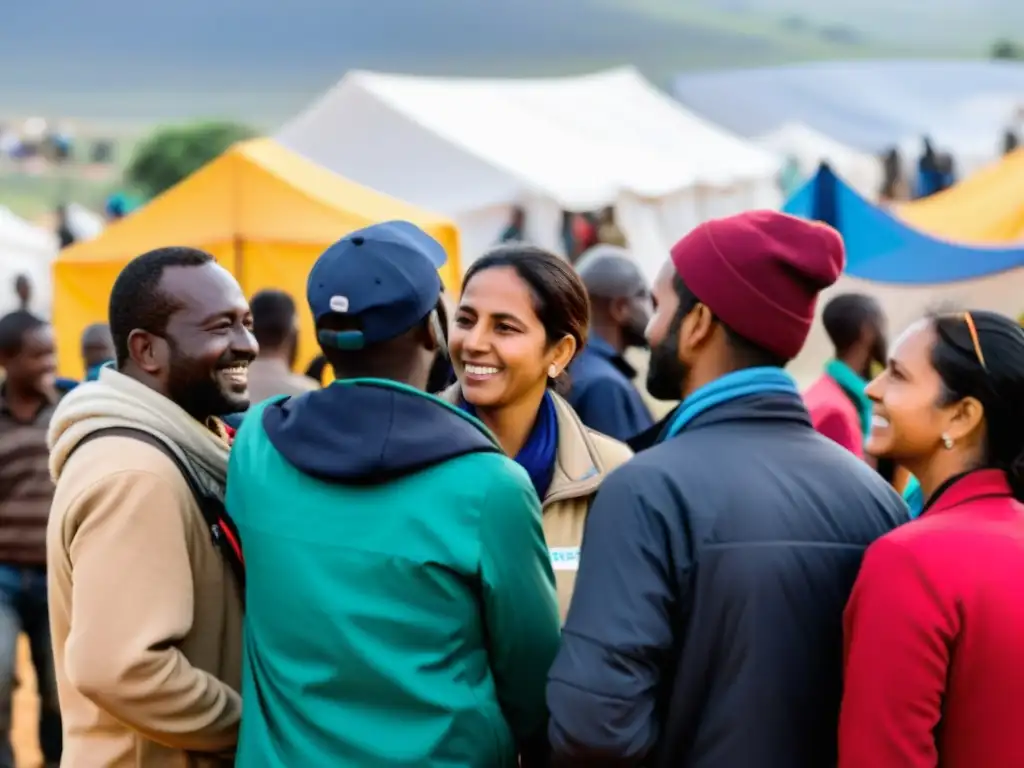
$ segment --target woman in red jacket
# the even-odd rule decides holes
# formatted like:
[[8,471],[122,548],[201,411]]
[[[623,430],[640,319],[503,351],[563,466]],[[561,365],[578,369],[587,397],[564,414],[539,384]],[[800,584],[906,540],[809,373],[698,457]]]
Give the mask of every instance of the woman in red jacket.
[[880,539],[869,548],[845,614],[845,686],[839,732],[839,768],[1024,768],[1024,744],[1020,736],[1024,715],[1024,503],[1024,331],[1013,319],[982,311],[930,318],[911,327],[897,344],[887,367],[866,389],[875,406],[867,452],[893,459],[919,478],[926,501],[923,515]]

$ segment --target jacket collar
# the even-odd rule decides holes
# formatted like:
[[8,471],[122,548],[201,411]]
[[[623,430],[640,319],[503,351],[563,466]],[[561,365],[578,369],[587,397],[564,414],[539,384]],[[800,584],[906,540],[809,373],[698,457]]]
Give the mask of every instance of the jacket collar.
[[[560,396],[552,392],[558,427],[558,440],[555,472],[543,503],[545,507],[555,502],[588,496],[597,489],[608,470],[589,432],[569,403]],[[457,382],[438,396],[452,404],[458,404],[461,397],[461,390]]]
[[797,394],[768,392],[747,395],[719,404],[696,416],[688,426],[689,430],[726,422],[784,421],[800,423],[812,428],[812,422],[802,398]]
[[[692,430],[713,424],[734,421],[780,420],[801,423],[811,428],[810,416],[801,398],[778,393],[767,393],[751,395],[718,405],[695,417],[688,428]],[[681,406],[677,406],[652,427],[627,441],[629,448],[635,453],[639,453],[658,444],[661,436],[674,419]]]
[[589,496],[598,488],[607,470],[590,434],[574,410],[563,398],[553,393],[558,423],[558,442],[555,471],[552,482],[544,501],[545,506],[558,501]]
[[997,469],[982,469],[966,473],[953,479],[945,487],[941,487],[933,497],[926,504],[922,516],[939,514],[980,499],[1014,496],[1005,472]]

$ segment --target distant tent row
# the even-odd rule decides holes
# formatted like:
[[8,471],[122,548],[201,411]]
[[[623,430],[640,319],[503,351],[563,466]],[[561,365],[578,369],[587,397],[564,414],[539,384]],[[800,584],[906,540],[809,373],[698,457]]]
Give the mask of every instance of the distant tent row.
[[507,225],[513,205],[523,205],[527,211],[527,233],[531,240],[558,252],[563,251],[560,236],[562,211],[586,212],[615,205],[619,223],[646,272],[653,277],[669,245],[702,220],[754,207],[776,207],[782,202],[775,180],[781,165],[780,157],[702,119],[650,85],[635,69],[627,68],[577,77],[513,80],[427,78],[352,72],[310,108],[288,123],[275,137],[287,147],[352,180],[450,216],[460,228],[466,265],[491,245]]

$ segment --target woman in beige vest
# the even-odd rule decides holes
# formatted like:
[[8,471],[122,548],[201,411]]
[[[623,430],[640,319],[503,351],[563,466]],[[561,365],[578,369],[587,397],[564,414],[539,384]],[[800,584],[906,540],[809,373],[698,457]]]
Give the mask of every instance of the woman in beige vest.
[[554,389],[585,341],[589,322],[589,301],[583,284],[567,261],[539,248],[518,243],[498,246],[473,263],[465,276],[461,297],[450,322],[450,349],[458,383],[445,393],[448,399],[480,419],[495,435],[504,450],[526,470],[543,504],[543,525],[555,573],[561,613],[564,621],[573,589],[586,515],[604,476],[632,455],[627,446],[586,428],[568,404]]

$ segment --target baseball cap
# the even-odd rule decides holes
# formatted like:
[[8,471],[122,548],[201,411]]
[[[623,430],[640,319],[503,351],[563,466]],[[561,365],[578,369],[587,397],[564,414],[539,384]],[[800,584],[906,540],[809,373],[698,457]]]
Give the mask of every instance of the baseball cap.
[[445,264],[447,256],[439,242],[415,225],[406,221],[389,221],[353,232],[331,246],[318,258],[309,275],[307,283],[307,301],[317,324],[327,315],[336,314],[357,319],[358,330],[334,331],[320,330],[317,337],[322,345],[347,350],[356,350],[396,338],[427,318],[436,307],[443,289],[438,270]]

